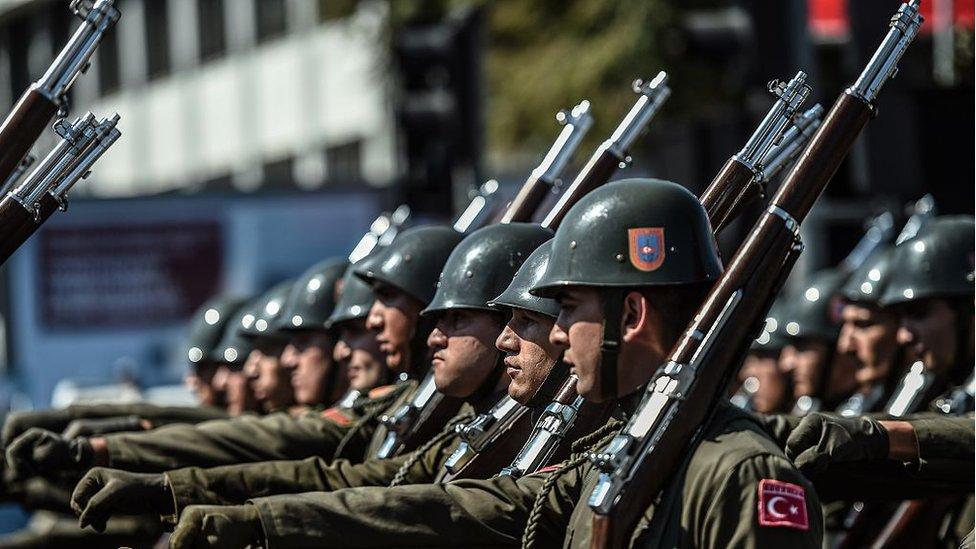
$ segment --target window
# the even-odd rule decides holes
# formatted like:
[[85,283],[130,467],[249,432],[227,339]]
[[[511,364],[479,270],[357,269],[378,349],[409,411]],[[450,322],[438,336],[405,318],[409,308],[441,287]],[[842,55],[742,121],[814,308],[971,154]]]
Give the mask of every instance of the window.
[[197,5],[200,57],[201,61],[222,56],[226,51],[226,35],[224,13],[224,0],[198,0]]
[[357,183],[363,181],[360,169],[361,163],[361,153],[362,143],[360,139],[346,143],[326,148],[327,176],[330,183],[336,184]]
[[282,35],[287,31],[287,17],[285,0],[255,0],[256,18],[257,38],[258,42],[263,42]]
[[147,75],[150,80],[163,75],[170,71],[170,58],[168,28],[168,0],[148,0],[144,2],[147,61]]

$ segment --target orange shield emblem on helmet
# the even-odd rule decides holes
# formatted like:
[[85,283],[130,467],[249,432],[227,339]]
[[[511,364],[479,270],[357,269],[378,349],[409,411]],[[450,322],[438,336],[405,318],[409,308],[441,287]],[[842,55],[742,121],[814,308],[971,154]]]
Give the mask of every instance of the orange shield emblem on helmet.
[[648,228],[638,228],[628,229],[629,255],[630,261],[634,267],[642,271],[653,271],[659,268],[665,259],[665,239],[663,227],[652,227]]

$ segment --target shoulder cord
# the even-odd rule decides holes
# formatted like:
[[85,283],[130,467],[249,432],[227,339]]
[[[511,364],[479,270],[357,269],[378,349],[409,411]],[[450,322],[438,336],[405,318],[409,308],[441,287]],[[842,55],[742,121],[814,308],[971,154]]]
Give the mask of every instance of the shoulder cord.
[[430,439],[413,452],[401,466],[392,480],[389,487],[395,487],[400,485],[404,482],[409,471],[421,458],[427,451],[435,445],[447,439],[457,435],[456,426],[469,421],[476,416],[472,413],[468,413],[457,417],[450,421],[442,431]]
[[391,403],[399,397],[403,391],[395,389],[385,395],[376,398],[367,404],[369,408],[366,412],[350,429],[343,437],[337,446],[332,459],[338,459],[343,453],[346,447],[362,428],[376,419],[381,413],[387,409],[387,405]]
[[573,442],[571,449],[573,457],[559,468],[549,474],[537,494],[527,521],[525,530],[522,540],[522,549],[530,549],[536,544],[538,525],[542,516],[547,496],[560,477],[584,464],[590,459],[585,451],[591,447],[606,444],[612,436],[615,436],[624,423],[618,420],[611,420],[599,429]]

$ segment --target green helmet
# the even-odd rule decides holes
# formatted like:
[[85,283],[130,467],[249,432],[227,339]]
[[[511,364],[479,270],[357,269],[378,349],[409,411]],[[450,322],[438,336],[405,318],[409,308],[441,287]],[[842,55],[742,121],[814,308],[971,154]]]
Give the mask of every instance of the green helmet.
[[214,350],[220,342],[224,332],[235,312],[241,309],[246,299],[235,297],[217,297],[206,302],[192,315],[184,353],[191,366],[197,366],[205,360],[210,360]]
[[608,184],[589,193],[570,209],[553,240],[553,252],[545,275],[532,290],[533,295],[551,296],[563,287],[575,285],[618,288],[694,283],[716,280],[722,271],[715,241],[706,213],[695,196],[677,184],[657,179],[627,179]]
[[891,264],[894,248],[887,248],[874,254],[859,268],[851,275],[841,289],[840,294],[845,301],[852,303],[870,305],[878,303],[891,277]]
[[262,300],[261,296],[250,300],[238,309],[232,316],[224,328],[222,336],[219,342],[214,348],[210,355],[211,361],[225,363],[234,368],[240,368],[254,347],[254,339],[243,336],[238,328],[243,325],[245,317],[252,314]]
[[838,292],[846,279],[846,275],[838,269],[824,269],[811,275],[809,283],[801,288],[798,295],[792,294],[788,296],[779,321],[781,335],[787,338],[801,338],[833,342],[839,337],[840,325],[840,309],[844,303]]
[[330,328],[347,321],[358,319],[366,317],[375,299],[372,289],[369,285],[355,274],[356,265],[352,265],[347,268],[342,280],[342,290],[339,298],[331,314],[326,321],[326,326]]
[[409,229],[398,235],[394,242],[375,256],[356,265],[355,274],[370,284],[381,282],[395,287],[425,304],[429,304],[434,296],[439,275],[450,253],[464,236],[451,228],[444,226],[426,226]]
[[434,298],[422,314],[426,315],[453,309],[472,309],[497,311],[489,306],[489,302],[507,287],[518,269],[533,251],[552,237],[552,231],[537,224],[523,223],[511,223],[488,226],[475,231],[465,238],[455,247],[443,268]]
[[552,241],[550,240],[542,244],[531,253],[516,273],[510,284],[503,292],[488,303],[493,308],[517,308],[535,312],[555,318],[559,315],[559,304],[554,300],[533,295],[528,291],[544,276],[552,250]]
[[540,297],[554,297],[562,288],[576,286],[604,288],[600,375],[603,397],[609,400],[617,396],[617,361],[620,343],[620,325],[624,292],[627,288],[657,286],[683,286],[715,281],[723,271],[716,244],[706,212],[694,195],[675,183],[653,179],[629,179],[610,183],[589,193],[569,210],[553,239],[551,256],[545,274],[529,292]]
[[327,320],[332,313],[336,303],[336,285],[349,263],[343,259],[330,259],[318,263],[301,275],[294,283],[279,315],[276,324],[278,330],[325,330]]
[[881,305],[886,306],[923,299],[963,297],[971,299],[974,294],[974,222],[972,216],[945,216],[934,219],[915,237],[896,246],[891,259],[891,277],[880,299]]
[[253,307],[244,315],[238,328],[240,335],[253,338],[262,337],[287,338],[288,336],[278,330],[278,321],[289,293],[294,285],[295,280],[291,279],[274,286],[257,300],[252,303]]

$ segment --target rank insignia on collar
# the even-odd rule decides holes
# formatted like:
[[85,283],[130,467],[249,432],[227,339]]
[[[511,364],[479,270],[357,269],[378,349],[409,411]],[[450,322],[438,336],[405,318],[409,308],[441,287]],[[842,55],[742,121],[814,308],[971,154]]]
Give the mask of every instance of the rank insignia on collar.
[[759,499],[758,508],[760,525],[770,527],[785,527],[808,531],[809,526],[804,487],[795,484],[771,479],[762,479],[759,484],[758,491]]
[[650,227],[648,228],[636,228],[628,229],[629,257],[633,266],[642,271],[653,271],[659,268],[665,259],[665,240],[663,227]]

